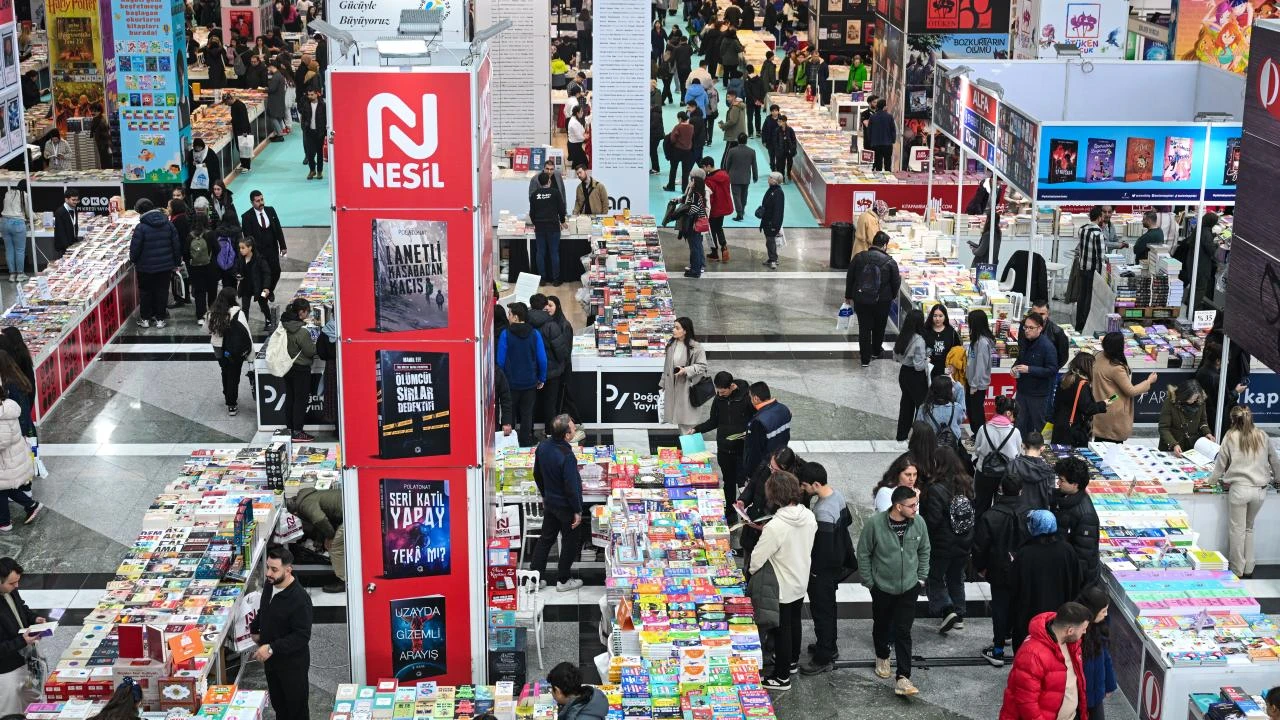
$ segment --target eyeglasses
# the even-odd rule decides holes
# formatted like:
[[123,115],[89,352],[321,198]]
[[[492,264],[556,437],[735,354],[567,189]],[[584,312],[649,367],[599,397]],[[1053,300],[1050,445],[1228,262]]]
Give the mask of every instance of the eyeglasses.
[[899,503],[900,506],[905,509],[916,509],[918,506],[918,501],[907,503]]

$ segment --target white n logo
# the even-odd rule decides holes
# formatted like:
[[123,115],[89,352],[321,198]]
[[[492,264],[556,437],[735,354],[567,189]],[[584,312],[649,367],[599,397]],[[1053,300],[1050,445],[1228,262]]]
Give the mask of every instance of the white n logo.
[[[418,127],[419,118],[405,102],[392,93],[383,92],[376,95],[369,102],[367,110],[368,144],[370,159],[381,159],[384,154],[384,111],[389,110],[405,127],[414,128]],[[416,160],[425,160],[434,154],[438,146],[438,136],[436,124],[437,112],[437,96],[433,94],[422,94],[422,142],[416,142],[397,125],[392,125],[388,132],[391,142],[409,157]]]

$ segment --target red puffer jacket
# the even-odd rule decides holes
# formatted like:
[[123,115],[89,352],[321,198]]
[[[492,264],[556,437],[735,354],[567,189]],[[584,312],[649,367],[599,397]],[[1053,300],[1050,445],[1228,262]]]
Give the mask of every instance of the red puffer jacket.
[[734,206],[730,188],[730,182],[728,173],[722,170],[716,170],[707,174],[705,180],[706,184],[711,191],[711,205],[709,217],[714,218],[727,216],[734,213]]
[[[1049,635],[1048,624],[1057,616],[1053,611],[1034,616],[1028,626],[1028,636],[1018,650],[1008,680],[998,720],[1055,720],[1062,705],[1066,684],[1066,669],[1058,643]],[[1076,677],[1079,720],[1087,720],[1086,691],[1079,642],[1068,645],[1071,657],[1072,670]]]

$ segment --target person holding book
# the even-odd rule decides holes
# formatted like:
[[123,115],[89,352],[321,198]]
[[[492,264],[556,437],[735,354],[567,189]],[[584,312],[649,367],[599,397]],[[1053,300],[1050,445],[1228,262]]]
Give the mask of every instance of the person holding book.
[[1160,450],[1173,452],[1176,456],[1181,457],[1184,451],[1192,449],[1201,437],[1217,442],[1208,422],[1204,400],[1205,394],[1196,379],[1188,379],[1179,386],[1169,385],[1165,401],[1159,420]]
[[23,600],[18,590],[24,570],[13,557],[2,557],[0,561],[0,596],[3,600],[0,604],[0,716],[22,715],[28,704],[37,700],[39,696],[26,687],[29,679],[25,654],[26,647],[36,644],[38,638],[24,631],[28,626],[45,622],[46,618],[37,616]]
[[1280,482],[1280,457],[1266,434],[1255,426],[1250,408],[1246,405],[1239,405],[1231,410],[1229,429],[1225,432],[1210,480],[1211,484],[1220,482],[1228,492],[1229,522],[1228,558],[1231,571],[1242,578],[1251,578],[1255,568],[1254,536],[1254,523],[1267,494],[1267,488]]

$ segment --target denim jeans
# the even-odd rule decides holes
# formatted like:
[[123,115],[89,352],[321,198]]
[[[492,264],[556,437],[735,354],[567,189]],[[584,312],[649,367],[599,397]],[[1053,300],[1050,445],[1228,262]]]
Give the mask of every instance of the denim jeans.
[[5,217],[0,225],[0,233],[3,237],[7,266],[11,274],[24,272],[26,249],[26,235],[27,227],[25,221],[19,218],[11,218]]
[[[560,280],[560,259],[559,252],[561,233],[559,226],[547,226],[535,225],[535,256],[532,265],[535,271],[541,275],[544,282],[555,282]],[[549,259],[545,256],[549,255]]]
[[690,231],[688,239],[690,250],[690,271],[694,274],[700,276],[704,270],[705,262],[703,246],[703,234],[698,232]]

